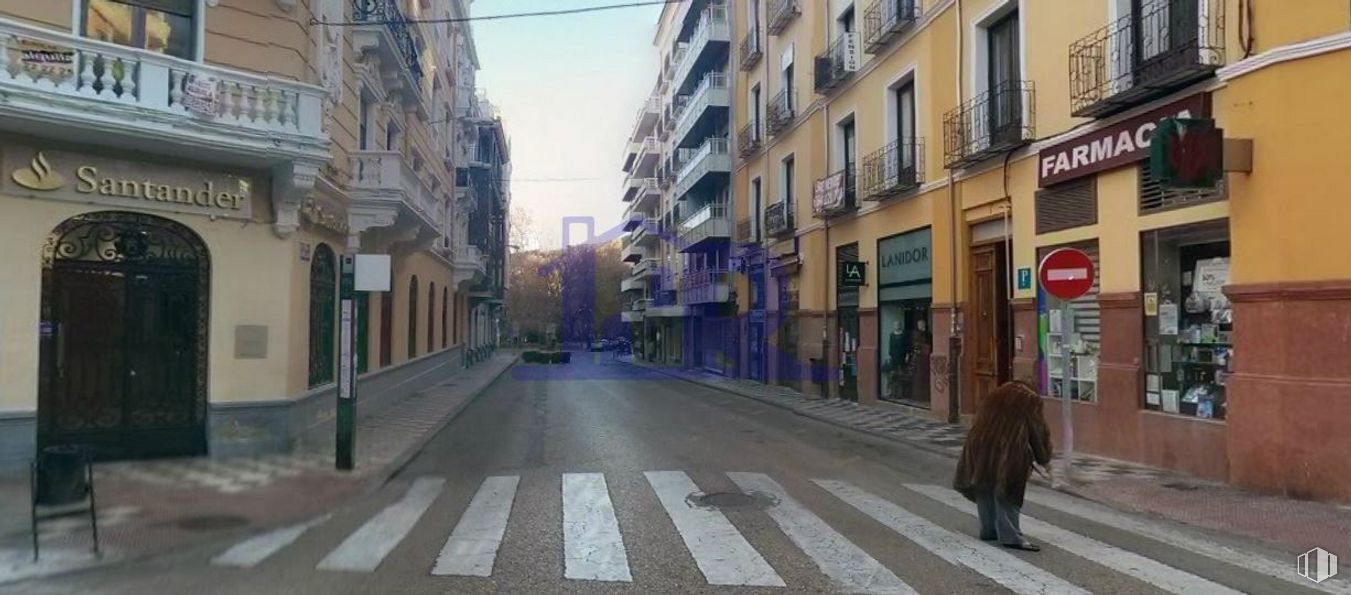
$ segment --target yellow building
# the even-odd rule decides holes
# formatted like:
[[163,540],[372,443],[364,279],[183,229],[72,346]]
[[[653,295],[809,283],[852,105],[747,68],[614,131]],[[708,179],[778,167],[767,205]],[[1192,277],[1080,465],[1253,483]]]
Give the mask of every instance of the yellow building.
[[0,249],[7,262],[0,277],[0,466],[24,465],[36,448],[73,443],[90,445],[101,458],[283,451],[332,418],[336,372],[337,261],[347,251],[392,255],[392,291],[364,294],[356,308],[363,408],[379,408],[383,389],[436,368],[461,365],[462,352],[496,340],[493,321],[502,297],[508,160],[500,119],[474,88],[475,58],[470,30],[464,25],[381,24],[394,19],[467,16],[466,2],[427,3],[381,0],[357,9],[344,1],[222,0],[58,0],[8,3],[0,14]]
[[[1340,107],[1350,88],[1351,6],[1335,0],[1277,4],[1240,0],[739,0],[732,15],[737,40],[732,128],[738,156],[732,183],[749,273],[737,285],[748,327],[765,320],[764,343],[743,348],[741,371],[812,392],[884,406],[914,406],[951,421],[972,413],[980,396],[1001,382],[1021,378],[1041,388],[1057,437],[1068,362],[1077,451],[1132,460],[1296,496],[1351,499],[1344,425],[1351,416],[1351,261],[1335,241],[1351,207],[1337,196],[1351,172],[1337,162],[1351,126]],[[1098,279],[1064,319],[1036,282],[1039,259],[1057,247],[1079,247],[1095,261]],[[1206,188],[1177,189],[1150,166],[1150,143],[1166,120],[1161,165],[1223,168],[1221,179]],[[1207,145],[1178,132],[1177,117],[1214,123],[1224,140]]]

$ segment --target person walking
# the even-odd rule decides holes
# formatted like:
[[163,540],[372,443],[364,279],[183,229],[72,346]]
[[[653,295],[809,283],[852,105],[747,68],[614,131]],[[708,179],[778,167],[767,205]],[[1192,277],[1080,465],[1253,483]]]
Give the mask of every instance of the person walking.
[[1035,467],[1047,468],[1052,456],[1050,434],[1042,413],[1042,402],[1038,392],[1025,382],[1007,382],[983,398],[963,448],[954,479],[954,488],[977,505],[980,522],[980,538],[985,541],[997,541],[1005,547],[1029,551],[1039,551],[1040,547],[1026,540],[1021,533],[1019,518],[1027,483]]

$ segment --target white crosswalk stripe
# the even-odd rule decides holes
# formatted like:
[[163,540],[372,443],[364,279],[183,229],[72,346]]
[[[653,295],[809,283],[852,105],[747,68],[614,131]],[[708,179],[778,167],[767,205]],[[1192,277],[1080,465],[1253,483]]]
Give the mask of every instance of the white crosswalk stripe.
[[341,545],[326,556],[318,565],[318,569],[370,572],[375,570],[383,560],[413,528],[422,515],[440,493],[444,485],[445,479],[425,477],[416,480],[402,499],[384,509],[347,538]]
[[779,501],[778,505],[769,509],[768,513],[795,545],[811,558],[823,572],[843,588],[852,593],[907,594],[915,592],[912,588],[870,555],[847,539],[795,500],[775,481],[763,473],[728,472],[728,476],[744,491],[756,491],[772,495]]
[[699,489],[685,473],[678,471],[648,471],[645,476],[675,526],[685,545],[709,584],[718,585],[763,586],[785,586],[784,581],[719,510],[691,507],[685,499]]
[[1088,592],[1006,552],[994,548],[974,537],[953,533],[918,516],[887,500],[873,495],[847,482],[817,479],[812,481],[850,505],[950,563],[967,567],[991,579],[1015,593],[1030,595],[1053,593],[1068,595]]
[[1326,581],[1322,583],[1314,583],[1291,571],[1291,563],[1286,560],[1274,560],[1249,551],[1239,550],[1219,542],[1175,529],[1153,520],[1124,513],[1100,504],[1046,490],[1029,489],[1026,499],[1031,502],[1096,523],[1151,539],[1191,553],[1315,590],[1346,595],[1351,595],[1351,581]]
[[[1023,513],[1020,523],[1024,533],[1092,561],[1172,593],[1204,593],[1222,595],[1239,594],[1235,590],[1128,551],[1064,529]],[[905,487],[970,515],[976,515],[977,511],[975,505],[950,488],[934,485],[907,484]]]
[[604,475],[599,473],[565,473],[563,477],[562,486],[565,577],[572,579],[628,582],[632,581],[626,552]]
[[244,540],[212,559],[212,564],[224,566],[253,567],[297,540],[308,530],[325,522],[332,515],[325,515],[311,521],[266,532]]
[[506,529],[520,476],[498,476],[485,479],[451,534],[440,554],[432,571],[433,575],[491,576],[495,560]]

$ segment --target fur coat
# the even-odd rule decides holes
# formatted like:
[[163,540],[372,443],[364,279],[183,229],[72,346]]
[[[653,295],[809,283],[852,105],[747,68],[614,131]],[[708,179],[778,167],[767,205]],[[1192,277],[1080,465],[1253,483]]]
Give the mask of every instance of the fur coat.
[[1049,431],[1042,414],[1042,401],[1037,392],[1023,382],[1011,382],[1003,385],[984,398],[965,442],[954,480],[954,488],[972,501],[980,493],[994,492],[1013,504],[1021,507],[1027,482],[1035,464],[1045,466],[1051,461],[1052,449]]

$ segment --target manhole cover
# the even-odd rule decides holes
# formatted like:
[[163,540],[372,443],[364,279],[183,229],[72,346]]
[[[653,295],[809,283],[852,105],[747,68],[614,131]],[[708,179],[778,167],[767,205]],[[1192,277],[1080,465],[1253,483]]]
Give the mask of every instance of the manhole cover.
[[694,506],[704,508],[731,509],[763,509],[777,505],[778,501],[773,496],[759,492],[744,493],[740,492],[724,492],[702,493],[697,492],[687,496],[687,502]]
[[245,525],[249,522],[244,517],[229,515],[205,515],[179,519],[175,524],[178,528],[190,531],[211,531],[227,529]]

